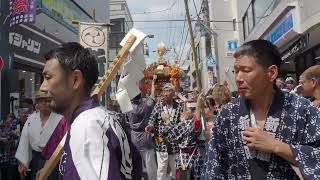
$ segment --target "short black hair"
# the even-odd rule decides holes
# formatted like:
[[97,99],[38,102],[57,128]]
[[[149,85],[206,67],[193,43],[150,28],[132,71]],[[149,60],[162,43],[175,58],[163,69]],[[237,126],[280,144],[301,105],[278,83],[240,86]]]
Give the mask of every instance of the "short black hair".
[[276,65],[279,69],[282,62],[281,56],[279,52],[277,47],[270,42],[266,40],[258,39],[260,40],[253,40],[245,43],[240,47],[237,49],[234,55],[234,58],[239,58],[242,56],[247,56],[255,58],[256,62],[260,65],[265,69],[266,69],[272,65]]
[[7,116],[7,118],[10,118],[15,119],[15,117],[14,113],[9,113]]
[[33,101],[31,98],[24,98],[20,100],[20,103],[25,103],[29,105],[33,105],[34,102]]
[[96,82],[98,78],[99,73],[98,70],[98,65],[94,55],[90,51],[90,50],[85,48],[78,43],[74,42],[71,42],[63,44],[61,46],[57,48],[52,50],[45,54],[45,58],[47,61],[54,58],[57,59],[60,64],[65,71],[65,72],[69,72],[77,69],[81,71],[84,77],[85,81],[85,87],[88,93],[89,92],[90,92],[93,86]]

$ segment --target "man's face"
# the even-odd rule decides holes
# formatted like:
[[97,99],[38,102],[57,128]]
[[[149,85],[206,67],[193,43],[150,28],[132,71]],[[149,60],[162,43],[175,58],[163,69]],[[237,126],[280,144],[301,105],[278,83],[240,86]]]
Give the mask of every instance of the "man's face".
[[37,100],[37,102],[38,106],[37,106],[39,111],[42,112],[48,112],[50,111],[50,107],[49,107],[51,102],[52,102],[51,98],[41,98]]
[[67,74],[62,68],[57,59],[51,59],[46,62],[46,63],[44,67],[43,74],[44,80],[40,88],[41,92],[42,91],[48,92],[49,95],[52,99],[50,103],[50,106],[52,110],[58,113],[62,114],[66,111],[69,106],[70,103],[73,96],[71,81]]
[[192,92],[192,100],[196,101],[199,93],[198,92],[195,88]]
[[174,95],[174,90],[172,89],[165,89],[163,90],[163,94],[164,96],[166,101],[171,101],[169,100],[173,99]]
[[22,122],[26,122],[26,121],[28,117],[28,113],[25,111],[20,111],[22,112],[18,112],[20,113],[18,114],[20,119]]
[[8,115],[5,122],[8,123],[10,123],[13,119],[13,117],[9,116]]
[[[247,56],[241,56],[235,60],[234,68],[235,70],[235,76],[239,94],[244,97],[248,99],[254,99],[264,94],[264,93],[266,89],[274,79],[270,78],[269,72],[269,68],[268,70],[263,69],[256,61],[253,57]],[[272,72],[276,70],[272,69]],[[272,77],[274,77],[274,72],[273,75]],[[271,67],[274,68],[274,66]],[[277,71],[276,74],[277,76]]]
[[294,83],[292,81],[288,81],[286,82],[286,86],[289,90],[293,90],[294,88]]
[[284,81],[283,81],[280,79],[276,79],[276,86],[280,89],[284,88]]

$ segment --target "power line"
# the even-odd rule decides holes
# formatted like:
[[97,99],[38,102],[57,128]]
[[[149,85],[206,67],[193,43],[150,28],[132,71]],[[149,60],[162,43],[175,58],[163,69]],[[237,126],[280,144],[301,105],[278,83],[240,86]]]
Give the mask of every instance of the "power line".
[[195,2],[195,0],[193,0],[193,4],[197,15],[198,19],[200,19],[199,14],[200,16],[201,8],[203,2],[203,0],[201,4],[199,13],[198,14],[197,8]]
[[[142,20],[128,21],[124,21],[127,22],[142,23],[157,22],[181,22],[185,20],[179,19],[167,19],[165,20]],[[231,22],[229,23],[234,23],[232,20],[211,20],[208,22],[224,23]],[[241,21],[236,21],[235,23],[241,23],[243,22]],[[190,21],[198,21],[197,19],[193,19]]]
[[[137,29],[155,29],[165,31],[168,29],[166,29],[167,27],[137,27]],[[227,31],[225,32],[230,31],[234,31],[234,29],[229,29],[215,28],[209,28],[212,30],[223,31]],[[169,27],[171,29],[176,29],[176,27]]]
[[[188,33],[189,33],[189,29],[188,28],[188,32],[187,32],[185,40],[182,51],[180,53],[181,47],[180,45],[179,56],[180,58],[178,59],[181,59],[183,54],[187,39]],[[200,15],[199,17],[201,11],[202,3],[203,5],[203,0],[202,1],[200,6],[200,10],[198,13],[196,5],[194,0],[193,0],[193,4],[196,12],[196,14],[198,18],[199,19],[200,19]],[[182,36],[181,43],[180,43],[182,46],[183,35]],[[184,25],[185,27],[185,23],[186,21],[184,21]],[[185,20],[186,20],[186,16],[185,15]]]
[[[168,45],[170,45],[171,35],[172,35],[172,31],[169,30],[169,26],[171,26],[172,22],[168,22],[166,26],[167,28],[166,27],[167,31],[167,34],[166,32],[167,36],[166,37],[170,38],[166,40],[169,40],[167,41],[168,43]],[[171,10],[167,12],[167,16],[169,19],[172,12]],[[168,0],[168,4],[169,2],[171,0]]]
[[180,59],[181,59],[185,48],[186,42],[188,38],[189,29],[188,27],[186,35],[185,40],[182,51],[181,52],[179,60]]
[[[167,27],[159,26],[154,26],[150,27],[152,26],[148,27],[143,26],[139,27],[141,26],[136,26],[137,29],[153,29],[166,30]],[[172,29],[177,29],[177,27],[181,28],[184,26],[180,25],[178,26],[170,26],[167,28]]]
[[[181,40],[179,46],[180,44],[179,53],[179,57],[180,55],[182,47],[181,49],[181,47],[184,35],[185,29],[185,27],[186,21],[184,21],[183,30],[182,37],[181,35]],[[185,20],[186,20],[186,16],[185,15]]]
[[[173,30],[169,30],[169,27],[172,26],[172,22],[169,22],[168,27],[167,28],[170,33],[169,36],[169,46],[173,46],[174,42],[173,41],[174,37],[175,33],[174,35],[175,31]],[[170,12],[171,17],[175,17],[176,19],[176,16],[174,16],[174,7]],[[170,17],[169,15],[168,19]]]
[[[177,23],[173,23],[174,28],[175,27],[172,31],[173,31],[173,38],[171,40],[170,45],[173,47],[175,47],[176,43],[176,39],[175,37],[177,29]],[[175,7],[175,9],[173,9],[172,13],[172,17],[174,17],[176,19],[178,17],[178,13],[177,13],[179,9],[179,0],[177,4]]]
[[142,12],[135,13],[131,13],[132,15],[139,14],[148,14],[159,13],[171,10],[174,6],[176,4],[177,0],[175,1],[174,1],[172,5],[169,7],[165,9],[156,11]]

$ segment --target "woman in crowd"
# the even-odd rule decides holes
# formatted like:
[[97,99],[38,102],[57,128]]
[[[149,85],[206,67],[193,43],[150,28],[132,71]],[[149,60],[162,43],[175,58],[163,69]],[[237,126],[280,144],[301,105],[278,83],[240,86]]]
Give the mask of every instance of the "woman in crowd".
[[225,85],[221,85],[217,84],[213,87],[212,92],[212,96],[215,102],[216,106],[218,109],[218,110],[220,109],[222,105],[226,104],[231,101],[232,96],[230,91]]

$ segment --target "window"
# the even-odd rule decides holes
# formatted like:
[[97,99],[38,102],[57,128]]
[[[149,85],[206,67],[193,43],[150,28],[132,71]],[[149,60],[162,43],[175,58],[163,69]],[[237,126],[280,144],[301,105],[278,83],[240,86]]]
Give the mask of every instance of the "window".
[[110,38],[110,48],[121,48],[120,44],[121,40],[125,37],[125,33],[111,33]]
[[254,27],[255,25],[253,10],[252,2],[251,2],[244,16],[243,17],[243,24],[244,38],[246,38]]
[[277,0],[252,0],[248,7],[248,8],[244,14],[243,19],[242,17],[243,27],[244,39],[245,39],[259,22],[262,19],[266,17],[266,14],[270,14],[271,13],[273,8],[281,1]]
[[253,4],[253,8],[255,16],[255,22],[257,23],[267,14],[268,10],[272,9],[271,8],[272,3],[273,5],[274,0],[254,0]]
[[124,31],[124,19],[117,19],[115,20],[111,20],[111,24],[113,24],[111,27],[111,33],[125,32]]
[[127,4],[123,3],[121,5],[121,10],[125,10],[126,9],[126,5]]

